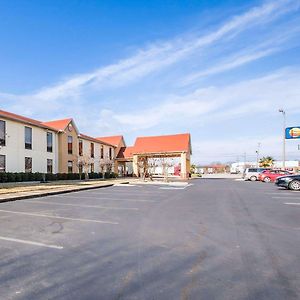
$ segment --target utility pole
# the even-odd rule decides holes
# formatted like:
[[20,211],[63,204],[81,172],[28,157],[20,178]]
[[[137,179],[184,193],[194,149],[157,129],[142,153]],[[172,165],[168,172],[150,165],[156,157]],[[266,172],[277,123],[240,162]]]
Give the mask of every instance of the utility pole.
[[283,151],[282,156],[283,164],[283,168],[285,171],[286,161],[286,140],[285,136],[286,122],[286,113],[284,109],[279,109],[279,112],[282,113],[283,117]]
[[259,156],[261,144],[259,141],[258,146],[256,151],[257,157],[257,169],[259,166]]

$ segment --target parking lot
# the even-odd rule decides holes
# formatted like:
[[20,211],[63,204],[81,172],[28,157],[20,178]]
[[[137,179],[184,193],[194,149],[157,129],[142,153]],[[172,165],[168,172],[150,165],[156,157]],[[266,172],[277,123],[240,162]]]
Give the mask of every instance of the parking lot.
[[135,185],[121,185],[112,187],[0,204],[0,293],[2,299],[300,299],[300,193],[278,189],[272,184],[238,181],[227,179],[199,179],[187,186]]

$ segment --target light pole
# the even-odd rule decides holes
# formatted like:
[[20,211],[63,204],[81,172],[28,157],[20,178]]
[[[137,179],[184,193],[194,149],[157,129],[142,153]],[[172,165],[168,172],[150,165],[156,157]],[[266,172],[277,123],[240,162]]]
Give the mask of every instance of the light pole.
[[279,112],[282,113],[283,117],[283,152],[282,154],[283,158],[282,156],[283,162],[283,168],[285,171],[286,153],[286,141],[285,137],[286,121],[286,113],[284,109],[279,109]]
[[259,166],[259,155],[260,151],[261,143],[258,143],[258,147],[256,151],[257,157],[257,169]]

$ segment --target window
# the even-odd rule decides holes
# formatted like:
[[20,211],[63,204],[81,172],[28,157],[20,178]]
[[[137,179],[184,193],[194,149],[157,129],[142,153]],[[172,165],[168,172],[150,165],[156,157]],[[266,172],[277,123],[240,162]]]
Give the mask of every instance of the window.
[[5,155],[0,155],[0,173],[5,172],[6,170],[6,159]]
[[53,173],[53,160],[51,159],[47,159],[47,173]]
[[104,148],[102,144],[101,146],[101,151],[100,156],[102,160],[104,157]]
[[25,127],[25,149],[32,149],[32,128],[28,127]]
[[47,152],[53,152],[53,134],[51,132],[47,132]]
[[81,140],[79,140],[79,156],[82,156],[83,154],[83,141]]
[[80,162],[78,166],[79,170],[79,173],[82,174],[83,172],[83,164],[81,163]]
[[90,148],[91,146],[91,158],[94,158],[94,143],[91,143]]
[[68,136],[68,154],[72,154],[73,152],[73,137],[72,136]]
[[6,122],[1,120],[0,121],[0,146],[5,146],[6,144]]
[[68,173],[73,173],[73,162],[72,161],[68,161]]
[[112,148],[109,148],[109,159],[112,160]]
[[94,173],[94,163],[91,163],[90,170],[91,173]]
[[25,157],[25,172],[28,173],[32,173],[32,158],[30,157]]

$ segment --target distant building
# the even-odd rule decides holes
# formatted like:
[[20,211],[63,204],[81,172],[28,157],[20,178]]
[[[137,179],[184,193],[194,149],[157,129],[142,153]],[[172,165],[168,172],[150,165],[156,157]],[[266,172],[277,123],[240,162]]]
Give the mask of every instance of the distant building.
[[[230,168],[230,172],[234,174],[241,173],[243,173],[246,168],[253,168],[257,167],[257,162],[255,161],[256,162],[251,161],[253,162],[236,162],[231,164]],[[300,162],[298,161],[287,161],[286,160],[285,165],[286,170],[295,171],[299,170],[300,168]],[[272,168],[277,169],[282,169],[283,167],[283,162],[281,161],[275,161],[272,167]]]
[[197,173],[202,174],[212,174],[225,173],[229,172],[230,168],[228,165],[224,164],[212,164],[214,165],[210,165],[198,166],[196,167]]

